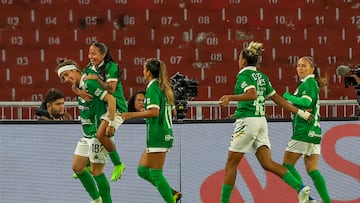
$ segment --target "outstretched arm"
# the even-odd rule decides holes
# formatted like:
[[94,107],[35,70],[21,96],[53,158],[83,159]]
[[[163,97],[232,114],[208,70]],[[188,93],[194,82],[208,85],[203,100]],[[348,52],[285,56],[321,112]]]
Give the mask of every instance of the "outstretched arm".
[[269,98],[274,101],[276,104],[289,111],[298,115],[305,120],[309,120],[308,121],[312,120],[313,116],[309,112],[299,109],[288,102],[282,97],[276,93],[274,95]]
[[293,104],[303,107],[307,108],[308,107],[311,105],[311,98],[305,95],[303,97],[299,97],[292,95],[288,92],[286,92],[283,94],[283,98],[284,98],[289,101]]
[[125,112],[121,114],[121,117],[125,120],[127,120],[135,118],[141,118],[158,117],[159,115],[159,109],[157,108],[151,108],[144,111],[138,112]]
[[249,88],[245,93],[237,95],[223,95],[219,100],[219,105],[226,107],[227,107],[230,101],[239,101],[256,100],[257,98],[257,96],[255,88]]

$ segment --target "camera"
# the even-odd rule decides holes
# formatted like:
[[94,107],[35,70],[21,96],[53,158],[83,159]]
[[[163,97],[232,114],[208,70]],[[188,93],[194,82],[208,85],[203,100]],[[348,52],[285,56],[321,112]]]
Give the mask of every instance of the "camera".
[[343,76],[344,76],[344,82],[345,88],[349,87],[350,86],[355,86],[359,85],[356,80],[356,79],[350,76],[349,75],[353,74],[358,76],[359,78],[360,76],[360,64],[357,64],[354,69],[351,69],[347,66],[342,65],[338,67],[336,71],[338,75]]
[[186,113],[188,109],[187,104],[187,102],[192,100],[197,96],[198,90],[198,84],[199,84],[198,80],[187,78],[189,77],[185,76],[179,72],[176,72],[171,78],[170,82],[174,91],[175,105],[177,112],[177,119],[183,119],[186,117]]
[[[349,76],[345,76],[347,77],[344,77],[344,81],[345,87],[353,86],[357,86],[358,84],[355,78]],[[359,78],[360,76],[360,65],[359,63],[355,69],[351,69],[350,72],[350,73],[358,76]]]

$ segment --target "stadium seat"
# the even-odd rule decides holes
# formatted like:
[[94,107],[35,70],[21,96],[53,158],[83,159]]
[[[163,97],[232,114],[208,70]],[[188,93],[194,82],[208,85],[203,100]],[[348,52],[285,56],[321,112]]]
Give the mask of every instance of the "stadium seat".
[[30,31],[24,32],[23,30],[17,29],[13,29],[9,30],[3,29],[5,30],[0,30],[0,47],[8,49],[15,48],[23,49],[30,46],[34,46],[36,45],[35,38],[35,33],[34,31]]
[[[2,75],[6,70],[21,69],[31,69],[38,75],[33,78],[42,82],[42,70],[48,69],[51,74],[56,65],[56,58],[65,57],[73,59],[83,67],[88,63],[87,55],[89,46],[93,41],[101,41],[107,44],[114,59],[124,71],[124,84],[127,94],[133,90],[145,88],[142,80],[142,64],[146,58],[159,57],[168,65],[169,77],[177,71],[200,80],[198,100],[217,100],[220,93],[228,89],[232,91],[231,83],[236,81],[237,57],[242,49],[252,40],[263,42],[265,50],[261,58],[261,65],[279,91],[283,91],[286,86],[293,87],[295,71],[284,71],[293,67],[299,57],[306,55],[313,55],[322,72],[328,71],[331,75],[335,73],[335,67],[343,63],[352,66],[358,63],[360,54],[358,47],[360,39],[356,22],[356,18],[359,9],[354,1],[324,1],[310,0],[293,2],[261,0],[257,1],[241,1],[237,0],[225,1],[212,0],[176,1],[123,1],[119,0],[109,1],[98,0],[84,1],[62,1],[44,0],[40,1],[4,1],[1,5],[3,18],[0,19],[0,68]],[[339,98],[340,91],[329,91],[328,98]],[[20,88],[25,85],[13,83],[15,89]],[[225,78],[229,81],[226,85],[221,83]],[[285,78],[290,78],[292,84],[288,84]],[[51,84],[57,84],[58,79],[50,77],[56,81]],[[11,99],[15,98],[8,96],[1,99]],[[59,7],[63,8],[63,12],[57,11]],[[341,83],[334,86],[340,89]],[[32,87],[36,93],[38,87]],[[283,69],[279,75],[279,67]]]

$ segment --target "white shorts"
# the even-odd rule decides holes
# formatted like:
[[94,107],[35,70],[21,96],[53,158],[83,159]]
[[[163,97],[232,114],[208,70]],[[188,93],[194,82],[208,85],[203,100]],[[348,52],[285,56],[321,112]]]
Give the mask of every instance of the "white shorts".
[[307,142],[295,140],[290,140],[286,148],[286,151],[291,152],[298,153],[303,155],[308,156],[315,154],[320,154],[321,148],[320,144],[307,143]]
[[237,119],[234,124],[235,128],[232,135],[232,140],[230,144],[229,151],[244,153],[248,153],[252,148],[255,152],[260,146],[268,146],[271,150],[271,146],[268,135],[268,130],[267,121],[265,117],[247,117],[245,118]]
[[[121,116],[121,113],[117,112],[115,114],[115,118],[114,120],[115,124],[114,128],[116,129],[114,130],[118,129],[118,128],[124,121]],[[109,117],[109,113],[107,112],[101,116],[101,119],[104,120],[108,121],[110,120]]]
[[74,154],[77,155],[84,157],[88,157],[90,162],[93,163],[98,163],[105,164],[107,161],[108,152],[107,151],[100,142],[97,138],[85,138],[83,137],[78,141]]

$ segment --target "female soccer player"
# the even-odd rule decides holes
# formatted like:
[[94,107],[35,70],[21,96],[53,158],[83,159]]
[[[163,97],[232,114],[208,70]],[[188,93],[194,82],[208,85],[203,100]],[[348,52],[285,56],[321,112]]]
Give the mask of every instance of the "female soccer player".
[[[315,63],[312,57],[306,56],[299,59],[297,65],[297,73],[301,81],[300,85],[297,88],[293,95],[288,92],[284,93],[283,97],[299,108],[302,109],[308,109],[313,113],[314,118],[311,122],[307,122],[295,115],[294,114],[292,123],[293,127],[293,134],[286,148],[284,155],[283,165],[297,178],[299,182],[303,183],[301,176],[295,168],[295,165],[299,158],[304,155],[304,160],[306,169],[309,175],[312,179],[317,190],[321,198],[324,203],[330,203],[331,201],[327,189],[325,180],[318,169],[318,162],[321,148],[320,143],[322,138],[320,124],[320,116],[319,109],[320,111],[319,96],[319,88],[323,88],[327,86],[327,82],[326,78],[321,78],[316,68]],[[310,198],[309,203],[317,202],[311,198]]]
[[230,101],[237,101],[238,103],[235,113],[235,127],[229,149],[224,182],[221,195],[221,203],[226,203],[230,202],[231,193],[234,186],[237,173],[237,167],[246,152],[247,154],[253,147],[256,156],[259,162],[264,169],[273,173],[281,178],[288,184],[298,192],[299,203],[306,203],[309,198],[310,188],[299,182],[286,168],[272,160],[266,119],[265,114],[265,102],[266,98],[271,98],[275,103],[292,112],[296,113],[304,119],[311,117],[309,113],[298,109],[290,104],[284,99],[276,93],[271,84],[268,77],[263,73],[257,70],[258,60],[263,50],[263,43],[251,42],[248,47],[243,50],[240,54],[238,63],[240,71],[237,76],[237,80],[234,90],[235,95],[223,95],[218,102],[222,106],[228,106]]
[[147,146],[141,157],[138,167],[138,175],[142,178],[148,181],[156,187],[164,200],[168,203],[173,203],[178,201],[182,194],[173,190],[162,173],[165,160],[166,154],[173,145],[172,116],[172,111],[174,104],[174,96],[172,88],[168,79],[166,65],[161,61],[157,59],[147,59],[144,64],[143,73],[145,79],[149,82],[146,89],[145,110],[138,112],[126,112],[121,115],[124,120],[141,117],[146,118],[147,132]]
[[[84,80],[97,80],[107,92],[111,94],[115,97],[116,101],[117,113],[118,117],[123,112],[127,112],[127,102],[124,95],[123,87],[121,81],[121,72],[116,64],[113,60],[111,56],[108,48],[105,44],[100,42],[96,42],[91,45],[89,49],[88,57],[90,62],[87,66],[83,71],[83,74],[87,74]],[[125,164],[121,162],[120,157],[116,149],[116,147],[112,139],[109,139],[113,136],[108,136],[105,134],[105,130],[108,125],[108,122],[105,116],[102,122],[98,129],[97,136],[100,141],[108,152],[111,159],[114,165],[113,173],[111,179],[113,181],[120,179],[122,174],[125,169]],[[76,87],[72,90],[84,99],[89,100],[91,99],[91,95],[87,94],[85,91],[81,91]],[[76,178],[75,173],[72,177]]]
[[[104,167],[107,160],[108,152],[103,148],[101,143],[96,136],[97,131],[101,120],[100,119],[104,114],[108,114],[109,123],[106,127],[105,132],[107,136],[112,135],[119,124],[119,120],[116,119],[116,99],[110,94],[95,80],[83,80],[84,77],[78,68],[78,66],[75,62],[68,60],[62,60],[57,67],[56,71],[59,77],[65,81],[86,91],[92,95],[92,99],[87,101],[79,97],[78,102],[79,107],[81,124],[83,129],[83,136],[78,143],[75,150],[74,155],[72,168],[93,200],[92,203],[102,202],[111,203],[110,185],[104,173]],[[85,168],[89,160],[90,162],[91,174]]]

